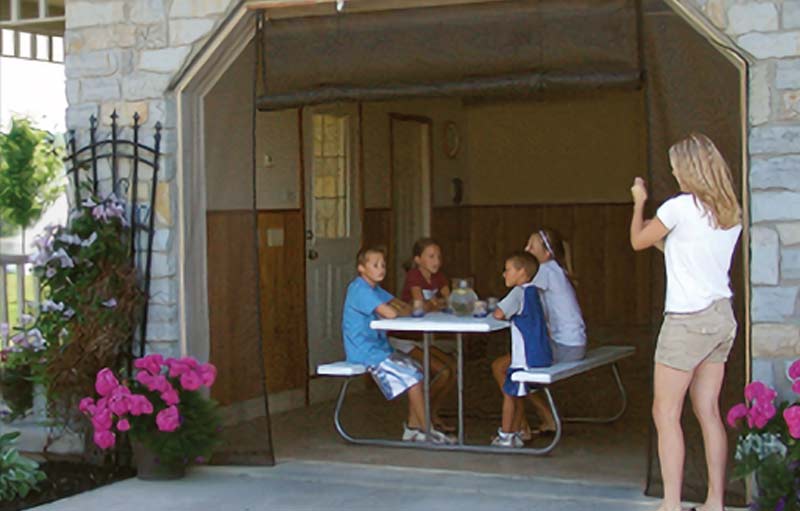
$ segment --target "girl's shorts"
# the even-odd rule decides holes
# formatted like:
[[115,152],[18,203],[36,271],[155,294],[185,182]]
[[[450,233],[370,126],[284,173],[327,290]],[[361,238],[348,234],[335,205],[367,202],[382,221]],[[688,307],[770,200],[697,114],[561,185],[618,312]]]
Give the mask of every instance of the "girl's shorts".
[[726,298],[715,301],[708,308],[692,313],[666,313],[656,346],[655,362],[683,371],[691,371],[703,362],[722,363],[726,362],[736,334],[737,326],[730,299]]
[[410,388],[423,380],[423,376],[420,366],[416,361],[406,354],[395,351],[377,365],[369,366],[368,369],[375,382],[388,401],[391,400],[403,394]]

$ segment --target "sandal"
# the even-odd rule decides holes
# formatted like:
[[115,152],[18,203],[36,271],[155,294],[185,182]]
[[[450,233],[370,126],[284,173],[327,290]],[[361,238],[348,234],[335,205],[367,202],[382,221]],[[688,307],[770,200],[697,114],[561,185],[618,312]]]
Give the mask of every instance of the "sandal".
[[434,428],[442,432],[447,433],[453,433],[457,431],[457,428],[454,426],[448,425],[441,421],[435,421],[431,423]]

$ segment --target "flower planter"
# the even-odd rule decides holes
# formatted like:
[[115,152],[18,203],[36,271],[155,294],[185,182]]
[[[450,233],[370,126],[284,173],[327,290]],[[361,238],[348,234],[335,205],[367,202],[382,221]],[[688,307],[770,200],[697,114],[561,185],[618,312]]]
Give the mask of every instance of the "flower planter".
[[30,379],[31,373],[30,365],[13,368],[5,368],[0,379],[2,398],[11,411],[12,418],[24,416],[33,406],[34,384]]
[[152,481],[165,480],[173,480],[183,478],[186,472],[186,468],[184,464],[180,463],[165,464],[160,461],[158,457],[149,447],[142,443],[134,441],[132,444],[137,471],[137,476],[139,479]]

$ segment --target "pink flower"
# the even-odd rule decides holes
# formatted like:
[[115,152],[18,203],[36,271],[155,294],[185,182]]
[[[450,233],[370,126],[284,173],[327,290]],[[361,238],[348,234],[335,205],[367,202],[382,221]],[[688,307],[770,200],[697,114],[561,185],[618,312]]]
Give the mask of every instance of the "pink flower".
[[209,388],[212,386],[215,381],[217,373],[216,367],[213,364],[207,363],[199,367],[198,371],[204,385]]
[[154,410],[152,404],[145,396],[136,394],[131,396],[130,401],[130,413],[135,416],[143,415],[152,414]]
[[111,412],[108,408],[104,408],[97,411],[93,416],[91,420],[94,428],[96,432],[103,431],[107,431],[111,429],[112,423],[112,417]]
[[126,419],[120,419],[117,423],[117,429],[122,432],[127,431],[131,428],[129,421]]
[[152,375],[147,371],[139,370],[136,375],[136,380],[147,388],[148,390],[153,391],[164,392],[170,384],[164,375]]
[[170,388],[165,391],[161,393],[161,397],[168,406],[177,405],[180,401],[178,392],[170,386]]
[[192,391],[199,389],[203,382],[199,374],[195,370],[191,370],[181,375],[180,382],[183,388],[187,390]]
[[85,397],[80,401],[79,405],[79,409],[82,413],[87,414],[93,414],[96,408],[96,406],[93,398],[89,397]]
[[130,408],[130,401],[131,391],[126,387],[121,385],[113,391],[108,401],[108,406],[113,413],[118,416],[121,416],[129,412]]
[[800,379],[799,379],[795,381],[794,382],[792,386],[792,390],[797,394],[800,394]]
[[789,376],[792,380],[795,380],[800,379],[800,359],[798,359],[791,365],[788,372]]
[[171,432],[177,429],[180,423],[180,419],[178,410],[176,406],[172,405],[158,413],[156,419],[156,423],[159,431],[166,432]]
[[110,431],[106,430],[107,431],[95,431],[93,438],[96,445],[102,449],[106,449],[114,446],[115,444],[116,437],[114,433]]
[[783,415],[789,429],[789,433],[792,437],[796,439],[800,439],[800,406],[794,405],[784,410]]
[[169,368],[169,376],[174,378],[180,376],[193,369],[193,368],[189,361],[194,360],[187,357],[180,359],[169,358],[166,362]]
[[737,428],[737,421],[747,416],[748,414],[748,409],[744,402],[736,405],[730,409],[727,415],[727,422],[731,428]]
[[134,366],[139,369],[143,369],[149,371],[153,376],[157,375],[161,373],[161,369],[164,362],[162,355],[158,354],[152,354],[145,357],[138,359],[134,360]]
[[745,397],[748,401],[765,399],[768,400],[774,399],[777,394],[774,390],[770,388],[760,381],[755,381],[745,386]]
[[113,373],[109,368],[105,368],[98,372],[96,377],[95,390],[102,396],[107,396],[120,385]]

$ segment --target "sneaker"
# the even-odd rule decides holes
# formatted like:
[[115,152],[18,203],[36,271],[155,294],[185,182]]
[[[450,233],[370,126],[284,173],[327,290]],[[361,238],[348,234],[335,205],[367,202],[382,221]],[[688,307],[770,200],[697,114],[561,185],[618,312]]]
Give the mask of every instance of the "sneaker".
[[402,441],[413,442],[422,442],[426,441],[426,437],[425,433],[421,430],[416,428],[411,428],[405,423],[403,423],[404,432],[403,432]]
[[403,424],[404,430],[402,440],[410,442],[422,442],[429,441],[435,444],[455,444],[456,440],[453,436],[444,434],[444,433],[432,427],[429,437],[423,430],[409,427],[406,423]]
[[521,448],[525,445],[522,440],[517,433],[507,433],[503,432],[499,427],[497,436],[494,437],[491,443],[492,446],[515,448]]

